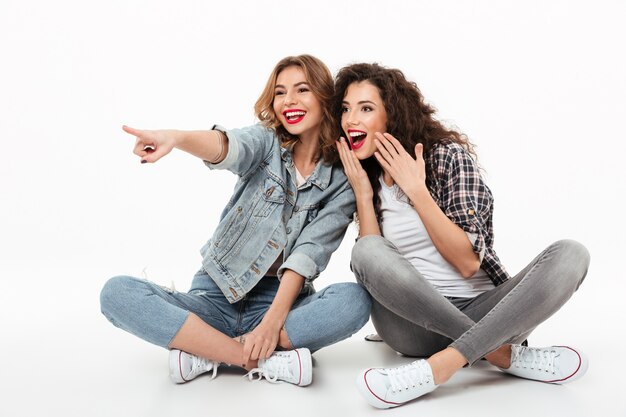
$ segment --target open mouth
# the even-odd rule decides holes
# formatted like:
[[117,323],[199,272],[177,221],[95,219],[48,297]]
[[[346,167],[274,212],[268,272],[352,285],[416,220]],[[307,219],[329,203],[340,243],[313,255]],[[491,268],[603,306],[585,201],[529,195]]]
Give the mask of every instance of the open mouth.
[[356,150],[360,148],[365,142],[365,140],[367,136],[367,132],[353,129],[348,129],[348,136],[352,150]]
[[283,114],[288,124],[295,124],[300,122],[305,116],[306,115],[306,111],[299,109],[288,109],[283,112]]

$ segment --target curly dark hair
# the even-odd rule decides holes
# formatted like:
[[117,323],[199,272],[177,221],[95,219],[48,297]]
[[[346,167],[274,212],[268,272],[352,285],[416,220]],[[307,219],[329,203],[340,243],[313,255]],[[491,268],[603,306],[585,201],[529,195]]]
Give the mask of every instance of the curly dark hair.
[[[348,88],[352,84],[366,81],[378,88],[387,116],[386,131],[398,139],[406,151],[415,158],[415,146],[418,142],[423,144],[423,152],[426,165],[426,181],[428,185],[437,179],[437,172],[429,163],[428,153],[437,145],[453,142],[462,146],[476,159],[473,145],[465,135],[452,129],[447,128],[439,121],[434,118],[436,110],[430,105],[426,103],[423,96],[415,83],[407,80],[402,71],[395,69],[387,68],[375,63],[357,63],[342,68],[338,73],[335,79],[335,92],[332,102],[332,112],[337,121],[341,124],[343,101]],[[374,156],[361,162],[369,177],[374,193],[374,205],[377,218],[380,223],[380,186],[379,178],[382,172],[382,168]],[[339,128],[343,131],[340,124]]]

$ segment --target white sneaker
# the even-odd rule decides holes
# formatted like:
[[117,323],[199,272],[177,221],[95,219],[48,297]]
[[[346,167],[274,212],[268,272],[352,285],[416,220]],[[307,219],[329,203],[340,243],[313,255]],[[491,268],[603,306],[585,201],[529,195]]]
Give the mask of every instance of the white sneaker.
[[382,409],[396,407],[430,392],[438,387],[434,382],[434,378],[432,374],[432,369],[426,360],[418,360],[406,365],[393,368],[370,368],[361,372],[357,378],[357,386],[360,392],[365,398],[370,405]]
[[312,380],[312,363],[310,351],[306,348],[301,348],[289,351],[276,351],[267,359],[260,359],[258,362],[258,367],[251,370],[246,375],[251,381],[256,373],[259,380],[263,378],[273,383],[280,381],[285,381],[300,386],[305,386],[310,384]]
[[170,350],[169,359],[170,377],[173,382],[178,384],[187,382],[206,372],[213,371],[211,379],[215,378],[217,374],[217,369],[219,365],[219,362],[211,361],[182,351],[177,349]]
[[588,359],[580,352],[570,347],[564,346],[556,346],[541,348],[536,348],[526,347],[519,345],[512,345],[511,358],[511,365],[508,369],[499,368],[505,372],[523,378],[549,383],[562,384],[570,382],[583,376],[586,372],[588,368]]
[[375,333],[374,334],[370,334],[365,336],[364,339],[365,341],[372,342],[383,342],[383,340],[380,336],[379,334]]

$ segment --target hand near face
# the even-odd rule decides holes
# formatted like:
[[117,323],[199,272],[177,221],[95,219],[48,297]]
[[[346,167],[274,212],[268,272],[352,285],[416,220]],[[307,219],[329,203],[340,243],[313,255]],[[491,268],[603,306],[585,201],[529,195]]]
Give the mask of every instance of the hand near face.
[[404,149],[399,141],[391,135],[387,133],[382,134],[377,132],[375,142],[378,150],[374,155],[385,171],[391,175],[395,183],[402,189],[404,193],[410,196],[421,187],[425,187],[426,176],[425,169],[425,163],[423,157],[423,145],[418,143],[415,147],[416,160]]
[[176,144],[176,131],[170,130],[145,130],[135,129],[127,126],[123,126],[124,131],[136,137],[136,143],[132,152],[141,157],[141,163],[151,163],[155,162],[170,152]]
[[362,167],[360,162],[352,150],[349,149],[345,139],[341,137],[337,144],[337,148],[348,180],[353,189],[356,199],[373,199],[373,190],[370,181],[366,172]]

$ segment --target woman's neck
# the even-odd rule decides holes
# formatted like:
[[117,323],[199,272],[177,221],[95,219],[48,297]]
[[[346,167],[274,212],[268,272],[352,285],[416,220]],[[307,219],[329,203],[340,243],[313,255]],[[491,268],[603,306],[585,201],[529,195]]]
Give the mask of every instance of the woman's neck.
[[315,167],[319,158],[319,136],[311,137],[301,136],[294,146],[293,151],[293,160],[299,172],[305,177],[311,174]]
[[383,169],[383,181],[384,181],[386,185],[390,187],[394,185],[394,182],[392,176],[388,172]]

